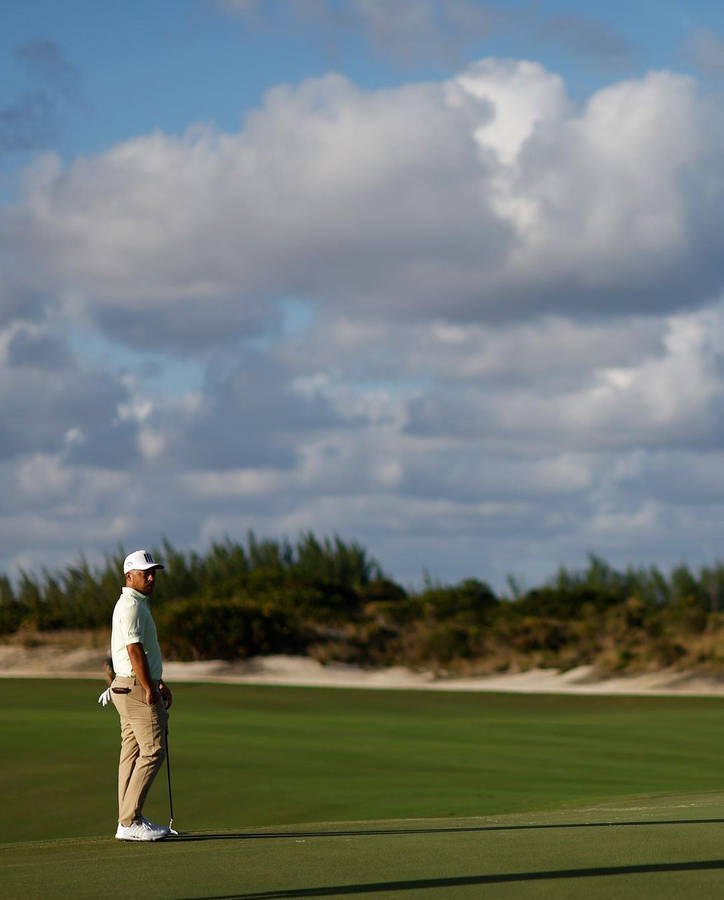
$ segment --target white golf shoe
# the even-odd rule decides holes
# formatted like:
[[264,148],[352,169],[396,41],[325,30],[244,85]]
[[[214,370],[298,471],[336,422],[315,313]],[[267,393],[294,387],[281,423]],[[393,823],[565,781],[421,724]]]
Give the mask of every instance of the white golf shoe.
[[115,838],[119,840],[130,841],[154,841],[161,840],[167,837],[170,833],[168,827],[156,825],[144,818],[139,822],[135,822],[128,826],[124,826],[119,822]]

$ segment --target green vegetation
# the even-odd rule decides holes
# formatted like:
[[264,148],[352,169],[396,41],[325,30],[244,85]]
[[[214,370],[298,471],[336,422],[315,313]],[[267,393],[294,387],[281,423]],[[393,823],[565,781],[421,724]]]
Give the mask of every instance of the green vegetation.
[[[334,820],[487,815],[599,802],[618,797],[688,791],[724,791],[724,772],[719,764],[724,738],[724,707],[721,700],[709,698],[582,697],[321,689],[185,684],[176,687],[170,738],[178,824],[199,830]],[[113,823],[118,726],[115,711],[98,707],[96,686],[86,681],[4,680],[0,704],[0,794],[13,814],[0,821],[0,840],[103,835]],[[166,785],[161,781],[153,788],[148,817],[162,820],[167,813]]]
[[120,844],[110,839],[93,838],[0,845],[0,872],[4,900],[125,900],[129,895],[129,877],[138,872],[146,892],[157,899],[278,900],[282,898],[357,897],[392,900],[417,896],[437,900],[478,900],[581,900],[673,900],[720,897],[724,862],[721,858],[720,828],[724,815],[724,796],[686,794],[630,804],[528,814],[467,819],[343,822],[265,829],[239,829],[189,834],[153,846]]
[[[522,591],[511,578],[509,595],[497,596],[485,582],[470,578],[449,586],[427,579],[421,591],[408,591],[393,581],[360,545],[303,534],[295,545],[285,541],[258,541],[252,533],[245,544],[228,541],[213,544],[207,554],[183,554],[164,542],[160,554],[168,566],[153,598],[159,635],[167,658],[182,660],[218,658],[233,659],[272,653],[307,654],[322,662],[339,661],[367,666],[396,665],[470,674],[522,669],[537,666],[565,669],[584,664],[594,665],[602,674],[644,671],[668,666],[717,675],[724,665],[724,565],[718,564],[694,572],[680,565],[667,576],[655,568],[630,568],[620,573],[593,555],[584,571],[560,570],[548,584]],[[32,638],[33,633],[72,629],[107,629],[111,606],[117,594],[124,551],[120,549],[95,570],[84,561],[60,573],[22,574],[15,587],[7,576],[0,576],[0,635]]]
[[[0,792],[10,813],[0,822],[0,879],[6,899],[128,897],[128,873],[140,871],[154,898],[282,898],[336,896],[406,897],[424,890],[425,897],[568,898],[666,898],[719,896],[722,874],[721,825],[724,821],[724,777],[718,764],[724,733],[724,707],[721,700],[701,698],[572,697],[255,687],[224,685],[177,685],[172,721],[171,747],[176,823],[182,836],[159,845],[130,845],[113,841],[118,716],[96,706],[96,687],[86,681],[6,680],[0,698]],[[167,795],[164,771],[150,793],[146,812],[155,821],[168,821]]]

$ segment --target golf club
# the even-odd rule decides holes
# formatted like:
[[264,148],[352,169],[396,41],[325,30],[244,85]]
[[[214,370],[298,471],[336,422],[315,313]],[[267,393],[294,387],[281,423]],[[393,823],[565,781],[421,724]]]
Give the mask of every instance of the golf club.
[[166,728],[165,735],[165,742],[168,782],[169,804],[170,815],[169,830],[170,834],[174,835],[178,835],[178,831],[173,828],[174,815],[172,795],[171,778],[170,760],[168,736],[168,728]]

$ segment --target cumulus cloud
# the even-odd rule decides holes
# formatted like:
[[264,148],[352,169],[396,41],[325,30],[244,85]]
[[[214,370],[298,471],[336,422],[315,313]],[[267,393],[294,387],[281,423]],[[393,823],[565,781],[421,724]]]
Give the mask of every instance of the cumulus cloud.
[[61,454],[67,460],[93,465],[120,465],[132,461],[136,455],[134,429],[121,426],[119,410],[127,395],[123,385],[106,372],[89,368],[73,357],[66,345],[43,325],[17,324],[0,333],[0,407],[4,411],[0,430],[0,459],[10,459],[28,454],[49,453]]
[[710,200],[720,166],[714,148],[722,144],[722,112],[698,97],[693,81],[666,73],[652,73],[641,80],[621,83],[595,93],[580,115],[560,123],[555,129],[545,128],[525,146],[521,168],[505,199],[517,220],[520,238],[507,263],[523,276],[527,269],[543,289],[537,292],[531,281],[528,290],[555,305],[562,303],[550,294],[561,291],[564,305],[596,308],[605,303],[608,312],[665,309],[681,305],[684,295],[690,304],[707,299],[722,286],[722,273],[712,246],[712,233],[719,230],[719,213]]
[[[440,282],[453,257],[471,266],[479,256],[490,259],[506,236],[482,199],[470,194],[480,173],[469,125],[473,110],[486,103],[447,104],[440,86],[418,86],[366,96],[342,78],[331,76],[296,89],[272,91],[262,111],[250,117],[243,134],[229,137],[196,130],[181,140],[158,135],[129,142],[98,158],[77,163],[66,172],[50,160],[38,174],[23,205],[7,214],[1,236],[8,250],[21,258],[46,259],[36,278],[61,282],[94,299],[100,317],[113,313],[114,328],[124,332],[123,309],[140,310],[151,320],[165,313],[169,329],[148,332],[164,339],[176,331],[209,338],[256,323],[272,295],[291,292],[347,302],[386,303],[387,283],[400,280],[406,288],[423,287],[427,276]],[[473,226],[488,232],[485,247],[471,237]],[[419,254],[422,241],[434,258]]]
[[13,264],[7,257],[0,245],[0,262],[9,262],[3,270],[3,276],[0,280],[0,329],[17,320],[32,321],[41,321],[44,317],[49,306],[55,306],[55,299],[46,292],[36,290],[27,284],[28,278],[19,270],[15,276],[12,270]]
[[[578,321],[569,317],[544,315],[524,321],[490,325],[451,322],[442,320],[414,322],[357,319],[346,316],[325,319],[274,346],[274,353],[291,369],[309,378],[321,377],[320,388],[328,393],[339,393],[343,385],[363,381],[393,384],[396,396],[414,395],[447,384],[454,393],[460,386],[471,385],[476,389],[506,391],[535,385],[538,392],[557,394],[578,389],[594,370],[635,368],[643,360],[663,356],[669,325],[665,317],[637,316],[598,317]],[[399,412],[376,396],[377,415],[398,418]],[[355,401],[345,395],[343,402],[348,408]]]
[[[609,85],[579,105],[569,100],[562,79],[533,63],[483,59],[448,80],[367,92],[337,74],[272,90],[235,135],[195,126],[182,135],[147,134],[66,166],[48,154],[25,172],[26,189],[14,206],[0,213],[0,259],[6,273],[0,292],[0,483],[10,499],[0,518],[7,559],[54,559],[89,532],[100,549],[128,535],[153,544],[162,533],[187,546],[228,533],[294,534],[310,528],[366,541],[375,555],[407,578],[424,569],[459,577],[461,560],[481,560],[479,574],[501,579],[523,557],[529,571],[593,551],[672,554],[678,527],[697,553],[708,549],[707,534],[692,514],[713,485],[704,524],[722,504],[720,479],[713,474],[720,455],[724,334],[722,239],[722,112],[690,79],[665,71]],[[191,363],[207,374],[199,385],[168,391],[149,375],[151,358]],[[69,337],[77,327],[104,335],[105,358],[92,362]],[[309,315],[289,319],[290,303]]]
[[458,434],[469,437],[517,439],[529,444],[557,443],[581,449],[600,451],[610,447],[651,446],[661,444],[697,447],[721,440],[720,417],[722,390],[719,360],[723,349],[719,330],[711,327],[712,320],[721,321],[721,307],[716,314],[709,311],[696,315],[671,317],[667,322],[661,350],[624,365],[613,365],[611,355],[606,365],[585,365],[581,359],[574,379],[561,382],[555,378],[557,363],[552,359],[542,378],[526,379],[521,367],[519,383],[488,386],[487,390],[475,384],[444,384],[411,401],[408,427],[412,432]]
[[50,158],[36,168],[23,202],[3,217],[0,236],[8,254],[23,262],[29,290],[43,291],[55,284],[84,296],[101,326],[127,340],[186,345],[268,327],[278,297],[296,295],[331,311],[344,309],[369,316],[442,318],[452,321],[501,321],[546,312],[610,314],[659,311],[706,302],[722,285],[721,171],[722,111],[700,96],[691,80],[665,72],[599,90],[579,111],[568,102],[561,81],[536,64],[488,61],[473,65],[451,81],[364,93],[339,75],[272,90],[236,136],[196,128],[179,138],[158,133],[130,141],[66,169]]
[[182,416],[174,415],[173,421],[166,421],[168,433],[164,457],[186,468],[208,470],[241,469],[253,467],[290,468],[298,458],[300,436],[323,429],[344,427],[344,422],[323,395],[315,393],[306,396],[295,389],[290,374],[268,357],[258,354],[250,354],[218,372],[218,362],[211,367],[203,390]]

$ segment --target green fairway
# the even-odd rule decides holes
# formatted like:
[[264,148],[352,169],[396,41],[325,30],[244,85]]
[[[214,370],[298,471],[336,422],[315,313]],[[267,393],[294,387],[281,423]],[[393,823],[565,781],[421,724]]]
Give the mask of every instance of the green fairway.
[[721,896],[724,883],[724,854],[721,847],[724,824],[724,794],[683,796],[573,810],[454,820],[392,820],[186,834],[155,845],[123,844],[108,838],[0,844],[1,895],[8,900],[35,900],[75,898],[118,900],[132,895],[129,876],[151,897],[179,900],[272,900],[276,898],[342,897],[400,898],[419,895],[436,900],[451,898],[546,898],[564,900],[570,898],[656,900]]
[[[176,819],[181,828],[199,830],[322,821],[486,815],[603,802],[616,797],[677,792],[724,791],[724,771],[719,761],[724,741],[724,704],[718,699],[692,698],[581,697],[314,689],[187,684],[177,686],[170,736]],[[97,687],[92,681],[3,681],[0,703],[0,795],[14,812],[12,820],[0,819],[0,842],[105,835],[114,831],[118,721],[114,708],[96,705]],[[164,772],[150,793],[148,817],[162,821],[169,814]]]
[[[481,896],[510,897],[714,896],[708,886],[724,884],[724,778],[719,761],[724,740],[724,705],[718,699],[550,696],[283,688],[177,684],[170,731],[176,824],[183,835],[160,845],[130,845],[114,841],[116,757],[119,743],[117,714],[96,705],[100,682],[2,680],[0,702],[0,793],[10,814],[0,820],[0,875],[4,897],[127,897],[122,874],[139,859],[157,897],[213,897],[394,896],[423,889],[426,896]],[[164,771],[151,792],[145,813],[157,822],[168,821],[167,785]]]

